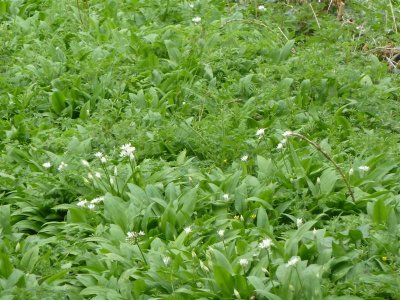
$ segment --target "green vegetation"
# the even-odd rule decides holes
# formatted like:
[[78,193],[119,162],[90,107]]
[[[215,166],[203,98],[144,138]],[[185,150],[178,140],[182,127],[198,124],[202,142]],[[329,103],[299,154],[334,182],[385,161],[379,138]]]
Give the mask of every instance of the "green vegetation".
[[335,9],[326,3],[297,4],[292,1],[152,0],[86,0],[68,1],[0,0],[0,299],[266,299],[275,300],[306,299],[400,299],[400,158],[399,154],[400,82],[398,70],[400,37],[397,33],[400,1],[348,0],[343,21],[337,21]]

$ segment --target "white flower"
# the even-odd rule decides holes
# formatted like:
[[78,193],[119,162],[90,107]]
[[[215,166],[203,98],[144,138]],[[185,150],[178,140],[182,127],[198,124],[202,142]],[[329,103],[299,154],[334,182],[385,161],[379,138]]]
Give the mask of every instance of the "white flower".
[[249,263],[250,262],[246,259],[244,258],[239,260],[239,264],[243,267],[246,267]]
[[317,176],[317,181],[316,179],[317,184],[320,184],[321,181],[319,176],[318,178]]
[[83,200],[82,200],[77,203],[77,206],[81,207],[85,207],[88,203],[89,202],[85,199]]
[[317,231],[314,227],[313,232],[313,236],[316,237],[317,233]]
[[191,234],[192,230],[190,226],[189,226],[185,228],[184,229],[185,233],[189,234],[190,232]]
[[287,266],[289,267],[294,266],[301,260],[299,256],[294,256],[288,261]]
[[349,173],[349,175],[352,175],[354,173],[354,169],[352,168],[350,168]]
[[91,210],[93,210],[95,208],[95,204],[91,203],[86,206]]
[[103,153],[101,152],[96,152],[95,155],[95,157],[101,159],[99,158],[103,157]]
[[200,23],[202,19],[200,18],[202,17],[197,16],[193,18],[192,17],[192,22],[196,24]]
[[99,172],[95,172],[95,177],[100,179],[101,178],[101,174]]
[[296,218],[296,226],[299,227],[303,224],[303,219],[302,218],[298,218],[297,220]]
[[241,161],[246,162],[247,161],[249,156],[248,155],[244,155],[241,157]]
[[133,153],[135,152],[136,148],[130,145],[132,144],[128,143],[121,146],[120,158],[121,157],[128,157],[132,159],[133,159]]
[[190,3],[189,2],[189,6],[192,10],[194,8],[194,4]]
[[88,161],[86,160],[81,160],[82,165],[86,167],[90,167],[90,165]]
[[107,161],[106,156],[105,158],[104,156],[100,158],[101,163],[106,163]]
[[41,165],[46,169],[49,169],[51,167],[51,163],[50,162],[46,162]]
[[225,193],[224,195],[223,193],[223,199],[226,201],[230,200],[229,199],[229,194]]
[[261,240],[263,241],[259,243],[259,248],[264,249],[269,249],[273,244],[271,239],[267,238],[268,239]]
[[91,200],[90,203],[93,204],[97,204],[103,201],[104,199],[104,198],[102,195],[101,197],[97,197]]
[[286,131],[281,135],[285,137],[292,136],[293,134],[293,132],[291,131]]
[[365,165],[364,166],[360,166],[357,168],[361,171],[365,172],[369,171],[369,167]]
[[256,136],[260,137],[264,136],[265,132],[265,129],[263,128],[259,129],[258,129],[256,133]]
[[88,178],[92,180],[93,179],[93,175],[90,173],[88,173]]
[[224,236],[224,234],[225,230],[221,229],[217,231],[217,233],[222,239]]
[[58,167],[58,169],[57,167],[58,171],[61,171],[67,167],[68,165],[62,161]]
[[171,261],[171,258],[167,256],[165,257],[163,257],[163,261],[166,266],[168,266]]
[[136,232],[127,232],[127,239],[132,239],[136,237],[137,236]]
[[283,148],[287,141],[287,139],[282,139],[280,143],[278,144],[276,149],[279,150],[281,150]]
[[128,232],[127,235],[126,240],[130,240],[135,239],[140,236],[144,236],[146,234],[142,231],[138,232],[130,231],[132,232]]
[[262,12],[266,11],[266,9],[264,5],[259,5],[258,8],[259,11]]

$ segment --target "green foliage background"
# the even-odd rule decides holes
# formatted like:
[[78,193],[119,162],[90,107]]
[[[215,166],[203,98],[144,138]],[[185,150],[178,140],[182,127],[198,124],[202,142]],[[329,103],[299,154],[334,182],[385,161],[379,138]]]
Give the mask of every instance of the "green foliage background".
[[[335,20],[335,9],[318,2],[303,5],[281,1],[232,1],[198,0],[60,1],[0,0],[0,299],[376,299],[398,299],[400,290],[399,105],[399,80],[397,66],[390,71],[381,50],[389,46],[398,51],[399,1],[348,1],[343,22]],[[343,170],[351,185],[356,201],[352,201],[345,184],[331,163],[311,145],[290,135],[282,149],[277,148],[287,130],[298,132],[316,142]],[[136,148],[134,159],[120,156],[121,146],[130,143]],[[101,198],[92,208],[77,203]],[[268,240],[273,244],[265,250],[262,241]],[[255,136],[258,129],[264,129],[263,136]],[[101,151],[105,162],[94,155]],[[292,257],[300,260],[291,266]]]

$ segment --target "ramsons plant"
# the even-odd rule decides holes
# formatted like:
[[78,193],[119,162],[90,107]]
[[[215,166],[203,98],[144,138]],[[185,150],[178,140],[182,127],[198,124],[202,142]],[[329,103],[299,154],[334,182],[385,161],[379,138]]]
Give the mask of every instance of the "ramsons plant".
[[396,53],[399,10],[396,1],[376,2],[356,0],[346,4],[343,20],[337,21],[335,8],[324,1],[304,4],[284,1],[157,1],[0,1],[0,187],[0,299],[397,299],[399,292],[399,211],[398,104]]

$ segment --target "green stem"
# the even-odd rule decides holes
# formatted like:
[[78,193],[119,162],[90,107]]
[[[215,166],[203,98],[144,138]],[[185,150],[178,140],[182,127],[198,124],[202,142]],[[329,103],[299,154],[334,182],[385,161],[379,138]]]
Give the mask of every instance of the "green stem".
[[336,162],[331,158],[329,154],[322,149],[321,146],[316,143],[312,141],[308,138],[301,134],[292,132],[289,136],[294,136],[306,141],[307,142],[319,151],[326,159],[332,163],[335,168],[339,173],[345,183],[349,193],[354,203],[356,201],[355,196],[352,190],[350,183],[342,170]]
[[297,266],[295,266],[296,273],[298,277],[302,292],[305,297],[305,292],[304,287],[302,283],[302,281],[298,271]]
[[141,248],[138,242],[137,241],[136,239],[135,242],[138,247],[143,259],[145,264],[148,265],[147,261]]

